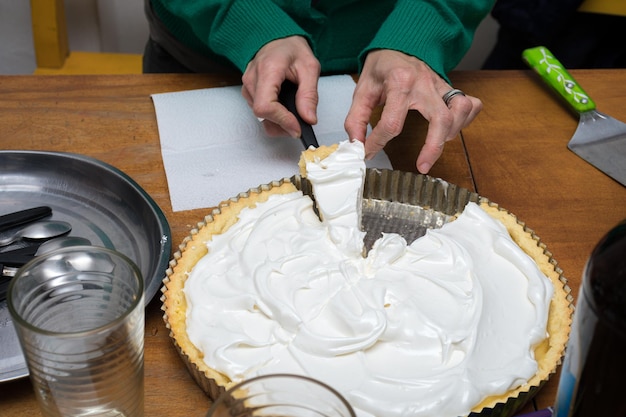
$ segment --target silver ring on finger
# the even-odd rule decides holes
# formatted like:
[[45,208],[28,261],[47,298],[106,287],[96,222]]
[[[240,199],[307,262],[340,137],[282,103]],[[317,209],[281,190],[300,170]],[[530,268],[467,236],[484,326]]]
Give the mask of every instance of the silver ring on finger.
[[454,97],[458,95],[466,96],[465,95],[465,93],[461,90],[457,89],[453,89],[445,93],[442,97],[442,99],[446,105],[447,106],[449,107],[449,104]]

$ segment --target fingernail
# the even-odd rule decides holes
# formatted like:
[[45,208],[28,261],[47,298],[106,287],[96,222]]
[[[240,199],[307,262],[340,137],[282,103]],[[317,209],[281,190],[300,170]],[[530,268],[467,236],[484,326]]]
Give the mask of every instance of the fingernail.
[[419,172],[426,175],[432,166],[431,164],[427,163],[422,163],[418,168]]

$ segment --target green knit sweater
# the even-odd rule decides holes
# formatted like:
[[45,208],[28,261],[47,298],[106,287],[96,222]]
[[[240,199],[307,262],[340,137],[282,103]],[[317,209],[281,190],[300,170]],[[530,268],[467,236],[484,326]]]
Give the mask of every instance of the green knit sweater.
[[443,77],[455,67],[470,47],[476,28],[492,7],[494,0],[312,0],[151,0],[155,13],[174,37],[194,51],[222,62],[228,61],[243,72],[248,63],[262,46],[273,40],[293,35],[300,35],[306,37],[321,65],[323,73],[348,73],[360,71],[367,52],[374,49],[388,49],[397,50],[421,59]]

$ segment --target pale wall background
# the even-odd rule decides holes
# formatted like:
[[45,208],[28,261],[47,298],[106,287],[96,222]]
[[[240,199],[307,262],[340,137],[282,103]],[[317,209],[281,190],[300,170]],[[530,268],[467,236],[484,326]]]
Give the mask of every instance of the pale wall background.
[[[72,50],[113,52],[142,53],[148,34],[148,27],[143,10],[143,0],[65,0],[70,46]],[[30,2],[26,0],[0,0],[0,74],[31,74],[35,68],[35,62],[30,21]],[[479,69],[494,44],[497,30],[497,23],[489,16],[480,26],[471,49],[456,69]]]

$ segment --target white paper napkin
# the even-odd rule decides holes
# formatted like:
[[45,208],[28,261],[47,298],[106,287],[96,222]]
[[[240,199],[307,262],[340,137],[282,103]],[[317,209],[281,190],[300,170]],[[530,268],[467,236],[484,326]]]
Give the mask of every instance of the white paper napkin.
[[[294,175],[299,171],[297,166],[303,147],[300,140],[288,137],[270,137],[265,134],[262,125],[254,115],[241,94],[241,86],[232,86],[152,95],[156,113],[162,153],[173,211],[178,211],[217,206],[220,202],[257,186]],[[318,124],[313,127],[320,145],[327,145],[347,139],[343,124],[350,105],[355,83],[349,75],[321,77],[319,84]],[[368,167],[391,168],[390,160],[381,151],[374,159],[368,162]]]

